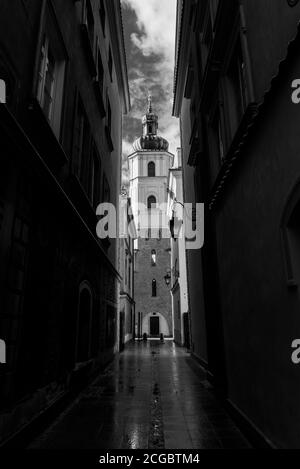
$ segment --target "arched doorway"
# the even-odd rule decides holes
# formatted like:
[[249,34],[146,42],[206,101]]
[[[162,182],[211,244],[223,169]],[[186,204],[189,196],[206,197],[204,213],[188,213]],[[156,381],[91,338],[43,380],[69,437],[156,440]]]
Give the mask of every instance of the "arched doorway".
[[161,313],[157,313],[153,312],[155,313],[150,313],[144,316],[142,323],[142,334],[146,333],[150,337],[157,338],[162,334],[167,337],[171,336],[170,335],[170,331],[168,323],[165,317]]

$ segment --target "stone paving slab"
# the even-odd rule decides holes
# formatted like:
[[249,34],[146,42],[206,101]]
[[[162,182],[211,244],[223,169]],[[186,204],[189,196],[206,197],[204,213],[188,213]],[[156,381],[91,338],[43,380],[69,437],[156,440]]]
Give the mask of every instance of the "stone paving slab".
[[68,409],[38,438],[33,442],[30,448],[43,449],[223,449],[243,449],[251,447],[213,394],[211,386],[207,383],[205,373],[195,367],[189,354],[169,341],[164,344],[156,341],[152,342],[130,344],[122,354],[110,365],[109,370],[84,391]]

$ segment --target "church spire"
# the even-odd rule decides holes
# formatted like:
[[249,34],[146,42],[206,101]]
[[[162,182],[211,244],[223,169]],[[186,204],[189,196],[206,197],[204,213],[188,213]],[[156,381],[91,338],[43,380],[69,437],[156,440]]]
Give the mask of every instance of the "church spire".
[[148,112],[149,114],[152,113],[152,96],[149,92],[148,97]]
[[145,150],[148,151],[168,151],[169,144],[166,140],[158,135],[158,115],[153,112],[152,96],[149,92],[147,99],[147,110],[145,114],[142,119],[143,132],[141,137],[136,140],[133,145],[134,150],[137,151]]
[[148,137],[157,135],[158,125],[158,117],[154,112],[153,114],[152,101],[152,97],[150,93],[148,96],[148,103],[147,112],[144,116],[142,121],[143,127],[143,136],[145,137],[149,136]]

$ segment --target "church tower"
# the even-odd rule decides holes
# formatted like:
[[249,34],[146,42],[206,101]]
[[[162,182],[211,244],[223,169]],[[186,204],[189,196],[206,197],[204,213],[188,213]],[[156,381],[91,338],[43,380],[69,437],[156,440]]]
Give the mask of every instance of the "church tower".
[[138,237],[135,248],[135,267],[136,335],[140,336],[146,333],[149,338],[159,337],[161,333],[166,337],[173,337],[173,324],[170,289],[166,284],[165,277],[171,270],[170,241],[170,233],[167,223],[166,205],[168,196],[167,191],[169,170],[172,165],[174,156],[168,151],[169,147],[168,141],[158,135],[158,116],[153,112],[151,95],[149,96],[147,112],[142,120],[142,135],[133,143],[133,153],[129,155],[130,193],[132,208],[137,227]]

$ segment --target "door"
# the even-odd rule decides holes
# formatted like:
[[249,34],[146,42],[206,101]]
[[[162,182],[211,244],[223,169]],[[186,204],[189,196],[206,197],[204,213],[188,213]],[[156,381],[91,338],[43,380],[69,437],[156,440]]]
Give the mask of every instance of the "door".
[[184,331],[184,346],[188,349],[190,349],[190,336],[189,319],[189,315],[188,313],[184,313],[183,315]]
[[150,335],[153,336],[159,336],[160,330],[159,317],[151,317],[150,320]]

